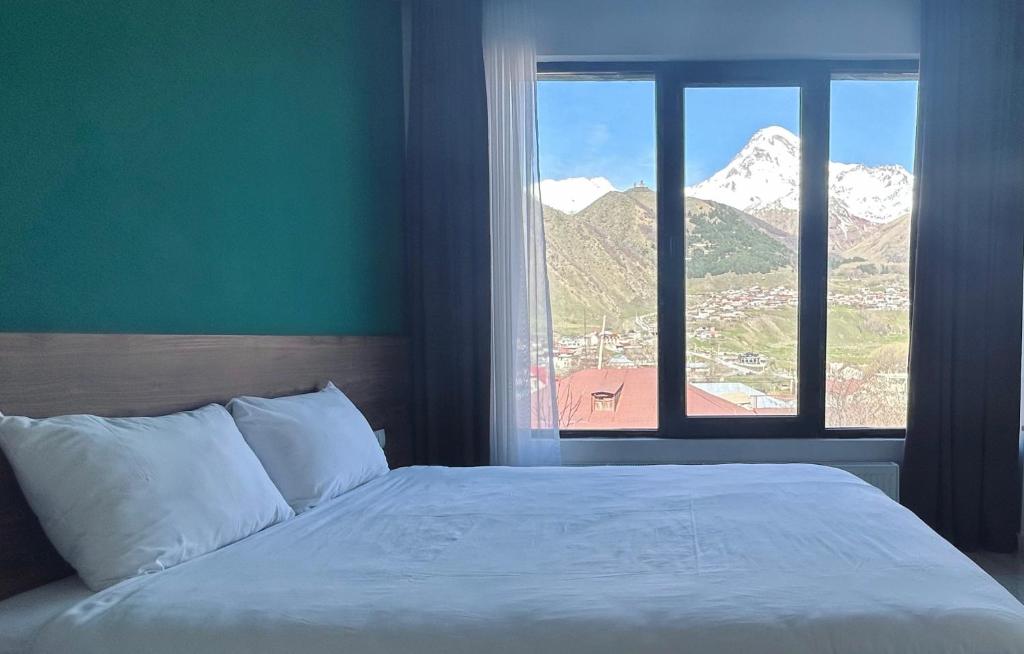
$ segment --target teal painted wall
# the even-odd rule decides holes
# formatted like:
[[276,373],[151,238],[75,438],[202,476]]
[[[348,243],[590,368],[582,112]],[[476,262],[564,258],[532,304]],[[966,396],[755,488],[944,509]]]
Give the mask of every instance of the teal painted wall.
[[400,5],[392,0],[177,0],[87,1],[3,0],[0,17],[0,331],[319,334],[400,333],[403,329],[403,243],[401,217],[402,97]]

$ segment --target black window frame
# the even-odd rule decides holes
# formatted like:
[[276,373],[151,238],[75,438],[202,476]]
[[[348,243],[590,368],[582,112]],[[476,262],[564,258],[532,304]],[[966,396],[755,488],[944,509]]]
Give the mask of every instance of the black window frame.
[[[562,438],[905,438],[904,428],[826,428],[825,423],[825,366],[828,269],[828,176],[831,82],[838,79],[918,79],[919,61],[915,59],[851,61],[824,60],[587,62],[573,61],[548,61],[537,63],[538,80],[555,79],[581,80],[652,79],[655,85],[657,187],[658,357],[658,429],[586,430],[560,430]],[[685,415],[685,298],[686,290],[684,248],[684,95],[686,87],[797,86],[800,90],[801,190],[799,219],[798,312],[798,406],[796,415],[746,417]],[[662,192],[675,187],[680,193]]]

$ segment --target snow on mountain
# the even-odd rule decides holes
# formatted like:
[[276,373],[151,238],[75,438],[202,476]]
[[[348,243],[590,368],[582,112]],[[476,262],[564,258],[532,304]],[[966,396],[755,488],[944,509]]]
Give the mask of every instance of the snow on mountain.
[[850,164],[830,162],[829,169],[830,196],[833,203],[842,205],[848,214],[876,223],[887,223],[911,211],[912,202],[913,176],[900,165],[885,165],[871,168],[860,164]]
[[[799,207],[800,138],[779,125],[758,130],[727,166],[706,180],[686,189],[686,195],[725,204],[759,217],[795,212]],[[869,166],[831,162],[829,168],[830,212],[843,229],[846,222],[859,219],[874,223],[887,223],[909,212],[912,204],[913,176],[900,165]]]
[[549,179],[542,180],[539,185],[542,204],[566,213],[574,213],[583,209],[607,193],[616,190],[609,180],[603,177],[586,178],[582,177],[577,177],[559,180]]
[[754,215],[783,210],[797,210],[799,206],[799,138],[780,126],[772,126],[758,130],[729,164],[706,180],[686,189],[686,195],[725,204]]

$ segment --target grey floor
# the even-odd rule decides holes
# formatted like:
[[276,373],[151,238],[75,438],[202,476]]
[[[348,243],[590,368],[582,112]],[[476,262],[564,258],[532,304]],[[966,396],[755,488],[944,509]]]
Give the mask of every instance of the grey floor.
[[1024,602],[1024,559],[1022,555],[982,553],[975,553],[969,555],[975,562],[1011,592],[1019,600]]

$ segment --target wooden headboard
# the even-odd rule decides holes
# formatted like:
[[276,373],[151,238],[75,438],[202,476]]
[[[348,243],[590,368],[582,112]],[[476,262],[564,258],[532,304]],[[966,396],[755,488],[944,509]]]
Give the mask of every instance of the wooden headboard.
[[[109,416],[159,415],[194,408],[213,402],[223,403],[238,395],[277,396],[314,390],[330,379],[365,413],[374,429],[386,429],[386,451],[392,467],[411,464],[408,345],[405,337],[321,336],[243,336],[92,334],[32,334],[0,333],[0,413],[38,417],[82,413]],[[27,505],[6,459],[0,454],[0,599],[66,576],[73,572],[51,546]]]

